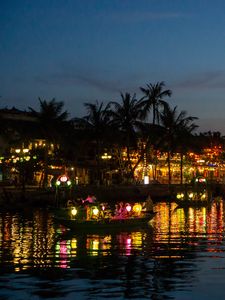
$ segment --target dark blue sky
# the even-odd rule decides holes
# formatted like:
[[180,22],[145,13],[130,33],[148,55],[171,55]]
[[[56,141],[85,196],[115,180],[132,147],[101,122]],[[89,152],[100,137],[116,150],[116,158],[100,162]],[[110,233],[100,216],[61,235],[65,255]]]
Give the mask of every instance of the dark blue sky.
[[64,101],[65,107],[70,113],[70,117],[81,116],[85,114],[83,102],[120,100],[120,92],[139,93],[139,87],[159,81],[165,81],[166,87],[172,90],[173,94],[170,100],[172,106],[178,105],[178,110],[186,110],[190,115],[199,117],[200,131],[213,130],[218,130],[225,134],[225,1],[211,0],[100,0],[43,0],[33,1],[24,0],[10,1],[2,0],[0,6],[0,107],[15,107],[26,110],[29,106],[38,109],[38,98],[49,100],[55,97],[59,101]]

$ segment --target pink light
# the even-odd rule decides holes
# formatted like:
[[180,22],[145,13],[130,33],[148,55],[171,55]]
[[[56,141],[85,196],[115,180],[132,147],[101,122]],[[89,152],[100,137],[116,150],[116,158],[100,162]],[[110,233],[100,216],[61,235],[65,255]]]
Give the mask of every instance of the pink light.
[[126,204],[126,209],[129,213],[131,210],[131,205],[129,204],[127,206]]
[[65,175],[63,175],[59,177],[59,181],[62,182],[66,182],[68,179],[69,178]]

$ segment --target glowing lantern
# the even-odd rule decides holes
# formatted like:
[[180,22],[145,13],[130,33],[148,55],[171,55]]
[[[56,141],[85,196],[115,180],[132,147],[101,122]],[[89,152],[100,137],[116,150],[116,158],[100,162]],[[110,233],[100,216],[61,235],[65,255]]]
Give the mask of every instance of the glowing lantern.
[[144,184],[149,184],[149,176],[144,176]]
[[71,210],[71,213],[74,217],[77,213],[77,210],[74,206]]
[[56,182],[56,186],[60,187],[58,186],[61,186],[59,185],[66,186],[70,187],[72,184],[72,183],[68,176],[64,175],[60,175],[57,179]]
[[176,199],[181,199],[181,194],[179,192],[176,197],[178,198]]
[[138,203],[134,203],[136,204],[133,206],[133,211],[138,214],[142,211],[142,205]]
[[126,207],[127,212],[130,212],[131,210],[132,209],[130,204],[127,204]]
[[69,178],[65,175],[63,175],[59,177],[60,182],[66,182],[68,179]]
[[94,207],[92,211],[94,216],[97,216],[99,212],[99,209],[96,207]]
[[203,201],[206,197],[206,193],[203,193],[201,197],[202,200],[203,198]]

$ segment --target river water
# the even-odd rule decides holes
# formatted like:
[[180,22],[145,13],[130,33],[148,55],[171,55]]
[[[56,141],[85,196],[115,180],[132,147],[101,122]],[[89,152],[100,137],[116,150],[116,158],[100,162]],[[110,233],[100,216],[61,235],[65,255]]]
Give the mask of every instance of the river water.
[[154,205],[154,209],[157,213],[148,228],[134,231],[113,232],[105,234],[86,234],[70,232],[63,227],[54,223],[51,213],[45,210],[26,211],[22,213],[14,212],[0,212],[0,300],[55,299],[62,299],[66,300],[79,299],[166,299],[193,300],[198,299],[225,299],[225,260],[224,203],[221,199],[207,208],[177,208],[176,203],[161,202]]

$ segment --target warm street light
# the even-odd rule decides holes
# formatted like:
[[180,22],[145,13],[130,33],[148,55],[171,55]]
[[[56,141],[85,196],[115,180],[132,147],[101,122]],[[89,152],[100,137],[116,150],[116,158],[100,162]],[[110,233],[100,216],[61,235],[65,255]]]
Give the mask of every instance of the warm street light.
[[113,158],[112,157],[112,156],[106,153],[105,153],[100,157],[105,160]]

